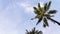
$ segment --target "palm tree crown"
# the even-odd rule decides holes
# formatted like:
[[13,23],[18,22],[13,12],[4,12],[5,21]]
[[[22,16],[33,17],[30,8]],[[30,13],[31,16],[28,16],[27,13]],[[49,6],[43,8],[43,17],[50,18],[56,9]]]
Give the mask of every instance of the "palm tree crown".
[[[51,3],[51,1],[49,1],[49,2],[44,4],[44,7],[41,7],[39,2],[38,4],[38,8],[36,7],[32,7],[34,8],[34,12],[36,15],[34,19],[37,18],[38,18],[38,23],[37,21],[36,25],[39,24],[43,19],[44,24],[43,22],[43,27],[49,26],[48,22],[47,21],[47,20],[51,20],[53,22],[58,24],[59,26],[60,24],[60,23],[51,18],[52,17],[53,17],[55,16],[50,14],[54,14],[58,11],[54,10],[49,10]],[[33,19],[33,18],[32,17],[32,19]]]
[[43,34],[42,31],[35,30],[35,28],[33,28],[32,31],[29,32],[26,30],[27,31],[26,34]]

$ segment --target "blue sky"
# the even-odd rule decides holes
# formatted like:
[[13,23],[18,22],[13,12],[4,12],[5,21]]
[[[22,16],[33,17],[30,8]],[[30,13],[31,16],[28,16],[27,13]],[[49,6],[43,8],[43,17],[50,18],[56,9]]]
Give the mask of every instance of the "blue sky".
[[60,22],[60,15],[59,17],[60,11],[60,6],[59,8],[60,4],[60,0],[0,0],[0,34],[25,34],[27,28],[27,30],[30,30],[34,27],[36,27],[37,30],[42,30],[44,34],[59,34],[60,32],[60,26],[56,25],[58,24],[53,24],[53,22],[49,21],[49,25],[51,25],[49,27],[45,28],[42,27],[42,22],[36,26],[37,19],[33,20],[29,20],[35,16],[35,15],[33,11],[34,11],[33,8],[33,6],[36,6],[38,2],[44,3],[50,1],[52,1],[52,5],[51,5],[50,9],[56,9],[58,12],[54,15],[56,16],[52,18]]

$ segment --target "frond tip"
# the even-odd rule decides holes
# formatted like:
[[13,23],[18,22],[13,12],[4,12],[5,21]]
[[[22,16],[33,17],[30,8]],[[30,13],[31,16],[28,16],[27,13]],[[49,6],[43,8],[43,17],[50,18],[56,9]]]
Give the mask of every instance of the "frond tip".
[[40,3],[38,3],[38,8],[41,8]]
[[34,10],[38,10],[36,9],[38,8],[34,7],[33,6]]
[[47,13],[50,14],[54,14],[58,11],[56,10],[51,10]]
[[43,20],[46,26],[49,26],[46,18],[43,19]]
[[46,26],[46,24],[44,22],[43,25],[44,29]]

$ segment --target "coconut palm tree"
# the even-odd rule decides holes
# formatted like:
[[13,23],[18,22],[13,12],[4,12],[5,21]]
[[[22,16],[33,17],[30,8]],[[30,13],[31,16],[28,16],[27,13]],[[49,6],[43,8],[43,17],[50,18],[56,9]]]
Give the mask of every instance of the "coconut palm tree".
[[46,3],[45,2],[44,7],[41,7],[39,2],[38,4],[38,7],[33,7],[34,9],[34,13],[36,14],[35,18],[32,18],[32,20],[37,18],[38,20],[39,21],[35,24],[38,25],[43,19],[44,24],[43,22],[43,27],[49,26],[48,22],[46,21],[49,20],[50,20],[54,23],[58,23],[56,24],[60,25],[60,23],[50,17],[54,17],[55,16],[50,14],[54,14],[58,11],[56,10],[49,10],[51,3],[51,1],[50,1]]
[[31,32],[30,30],[29,33],[27,29],[26,32],[27,30],[26,34],[43,34],[42,31],[35,30],[35,28],[33,28]]

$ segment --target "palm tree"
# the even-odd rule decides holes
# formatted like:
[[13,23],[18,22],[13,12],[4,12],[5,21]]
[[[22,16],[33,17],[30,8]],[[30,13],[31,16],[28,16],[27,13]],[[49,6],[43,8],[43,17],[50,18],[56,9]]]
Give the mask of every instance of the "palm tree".
[[31,32],[30,30],[29,32],[26,30],[27,31],[26,34],[43,34],[42,31],[35,30],[35,28],[33,28]]
[[38,23],[37,21],[36,25],[39,24],[43,19],[44,24],[43,22],[43,27],[49,26],[49,25],[47,21],[48,20],[50,20],[54,23],[58,23],[56,24],[60,25],[60,23],[51,18],[52,17],[53,17],[55,16],[50,14],[54,14],[58,11],[56,10],[49,10],[51,3],[51,1],[50,1],[46,3],[45,2],[44,7],[41,7],[39,2],[38,4],[38,7],[33,7],[34,9],[34,13],[36,14],[35,18],[32,18],[32,20],[37,18],[38,19]]

